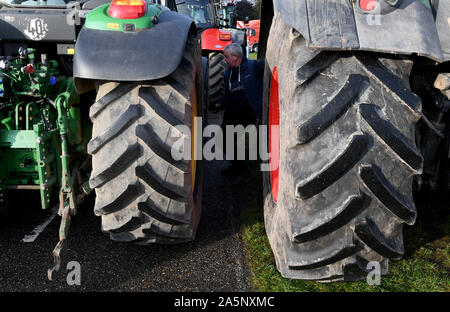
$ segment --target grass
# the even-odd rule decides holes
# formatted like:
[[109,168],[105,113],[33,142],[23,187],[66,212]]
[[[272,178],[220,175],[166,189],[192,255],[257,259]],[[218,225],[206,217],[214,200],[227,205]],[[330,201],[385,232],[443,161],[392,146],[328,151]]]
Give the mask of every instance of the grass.
[[388,274],[381,277],[381,285],[370,286],[366,281],[323,283],[308,281],[286,279],[282,277],[275,267],[275,261],[265,232],[263,216],[262,181],[262,176],[258,169],[257,164],[252,164],[252,181],[234,190],[239,197],[239,201],[242,205],[242,234],[247,252],[247,258],[251,272],[252,288],[255,291],[288,292],[435,292],[450,292],[450,216],[448,212],[450,204],[450,197],[433,206],[426,195],[415,200],[418,208],[418,216],[415,226],[404,226],[404,231],[405,254],[402,260],[390,261]]
[[257,53],[250,53],[248,59],[252,59],[256,60],[257,58]]

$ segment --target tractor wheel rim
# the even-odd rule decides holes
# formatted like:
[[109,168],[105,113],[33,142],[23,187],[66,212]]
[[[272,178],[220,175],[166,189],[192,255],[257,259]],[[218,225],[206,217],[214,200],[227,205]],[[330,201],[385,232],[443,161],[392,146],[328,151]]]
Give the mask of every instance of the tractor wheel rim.
[[196,85],[194,82],[193,95],[192,112],[192,116],[191,143],[191,171],[192,187],[192,191],[194,191],[195,182],[196,176],[196,165],[197,159],[196,154],[197,144],[196,140],[197,134],[197,129],[196,118],[198,114],[197,111],[197,98]]
[[269,149],[270,157],[269,161],[270,171],[270,175],[271,191],[274,202],[277,203],[278,199],[279,179],[279,171],[280,149],[280,128],[279,99],[279,89],[278,80],[277,67],[275,67],[272,74],[271,85],[270,89],[269,112]]

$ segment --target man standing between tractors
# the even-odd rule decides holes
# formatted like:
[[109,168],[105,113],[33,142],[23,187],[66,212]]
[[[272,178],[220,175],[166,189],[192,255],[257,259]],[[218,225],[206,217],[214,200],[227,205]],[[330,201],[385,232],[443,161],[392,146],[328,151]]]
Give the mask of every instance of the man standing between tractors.
[[[224,136],[224,142],[227,142],[226,131],[226,125],[234,126],[241,125],[245,127],[252,124],[258,125],[262,119],[262,94],[263,88],[264,66],[263,62],[256,60],[248,60],[243,54],[241,46],[237,43],[233,43],[224,48],[224,56],[228,67],[224,74],[225,78],[225,92],[223,97],[219,103],[214,107],[212,107],[213,111],[225,110],[223,119],[222,128]],[[242,178],[248,175],[248,169],[245,160],[237,160],[235,154],[231,161],[231,165],[222,169],[222,173],[229,174],[235,178]],[[237,139],[235,136],[234,144],[236,152],[236,145]]]

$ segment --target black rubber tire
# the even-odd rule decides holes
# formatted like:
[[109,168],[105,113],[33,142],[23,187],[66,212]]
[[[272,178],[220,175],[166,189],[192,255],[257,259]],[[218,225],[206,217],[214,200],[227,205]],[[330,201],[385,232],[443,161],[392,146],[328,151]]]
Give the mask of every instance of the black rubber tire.
[[102,230],[110,234],[111,239],[118,241],[133,241],[140,244],[155,243],[176,243],[194,240],[201,213],[201,194],[202,172],[201,162],[197,160],[194,186],[191,175],[193,163],[189,160],[175,161],[171,155],[171,147],[181,137],[181,133],[175,127],[181,125],[192,127],[192,111],[194,103],[194,89],[197,94],[197,115],[201,116],[203,105],[203,82],[199,42],[196,37],[190,35],[181,64],[170,76],[149,82],[133,83],[104,82],[99,85],[96,102],[90,108],[90,117],[93,123],[93,134],[88,146],[88,153],[92,155],[92,163],[93,169],[90,180],[90,187],[96,190],[95,214],[102,217]]
[[208,125],[208,119],[209,99],[209,60],[206,56],[201,58],[202,62],[202,66],[203,86],[203,93],[204,91],[203,98],[203,121],[205,126]]
[[224,73],[227,67],[227,65],[225,61],[224,56],[222,52],[212,52],[208,54],[209,62],[209,105],[213,106],[218,103],[223,96],[225,91]]
[[309,49],[301,35],[283,22],[278,13],[273,19],[267,46],[264,97],[264,123],[268,121],[271,78],[274,67],[278,70],[280,122],[280,154],[278,199],[276,204],[272,197],[269,172],[264,172],[264,213],[266,230],[276,261],[277,268],[285,278],[325,281],[365,279],[369,260],[380,263],[381,274],[387,274],[388,259],[398,259],[404,252],[402,233],[402,223],[415,224],[416,210],[412,195],[413,176],[422,172],[423,158],[415,145],[415,124],[418,120],[421,107],[421,100],[409,90],[408,78],[412,63],[400,57],[360,52],[329,52]]

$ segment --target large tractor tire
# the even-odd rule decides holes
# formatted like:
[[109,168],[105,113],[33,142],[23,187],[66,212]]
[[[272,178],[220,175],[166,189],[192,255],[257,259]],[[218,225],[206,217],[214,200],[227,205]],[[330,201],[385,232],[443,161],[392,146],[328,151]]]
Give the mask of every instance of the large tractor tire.
[[402,234],[402,224],[414,225],[416,210],[412,195],[413,176],[421,173],[423,158],[415,145],[415,124],[420,117],[421,100],[409,90],[408,78],[412,63],[403,57],[359,52],[331,52],[308,49],[304,38],[276,15],[273,19],[267,46],[264,103],[264,117],[266,125],[280,126],[279,131],[269,130],[271,158],[269,164],[273,170],[264,173],[264,213],[266,230],[275,257],[277,269],[287,278],[324,281],[355,280],[365,278],[376,266],[372,261],[378,262],[381,274],[387,274],[388,259],[399,259],[404,253]]
[[225,61],[224,56],[222,52],[211,52],[208,57],[209,59],[209,105],[213,106],[218,103],[223,96],[225,91],[224,73],[227,67],[227,65]]
[[170,75],[161,79],[139,83],[104,82],[99,85],[96,102],[90,109],[90,117],[93,123],[93,134],[87,150],[92,156],[93,169],[90,180],[90,186],[96,190],[95,214],[102,217],[102,230],[108,233],[113,241],[132,241],[140,244],[155,243],[178,243],[194,239],[199,221],[201,210],[202,169],[200,161],[176,160],[172,157],[171,147],[183,137],[186,146],[193,145],[191,138],[185,138],[176,126],[187,126],[194,129],[194,117],[202,114],[203,103],[202,68],[198,40],[193,35],[188,40],[183,58],[177,69]]
[[202,66],[203,86],[203,122],[205,126],[208,125],[209,120],[208,119],[209,99],[209,59],[206,57],[202,56],[201,61],[202,59]]

